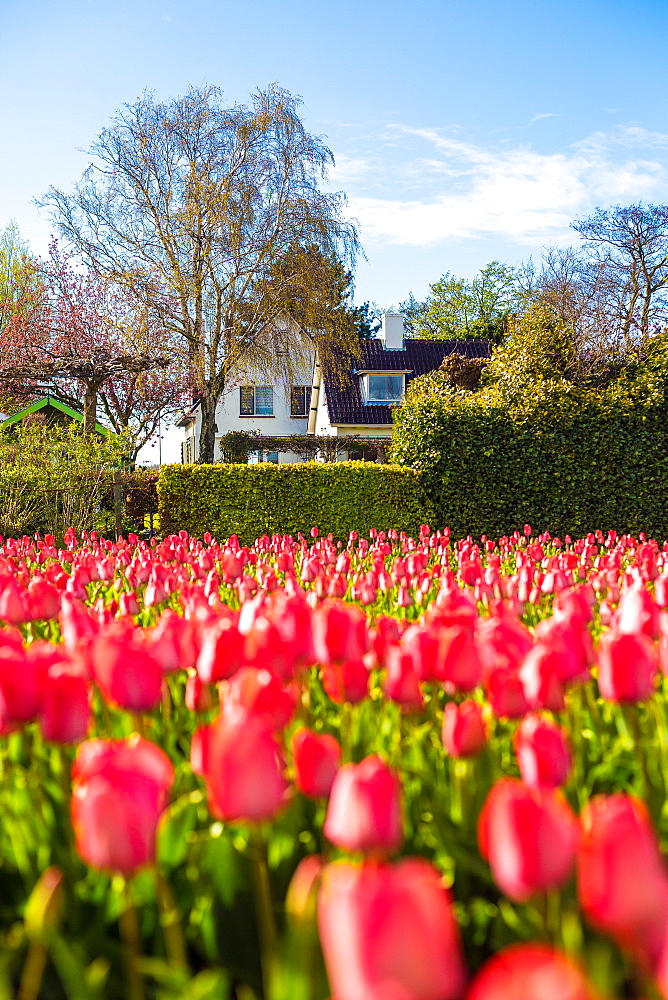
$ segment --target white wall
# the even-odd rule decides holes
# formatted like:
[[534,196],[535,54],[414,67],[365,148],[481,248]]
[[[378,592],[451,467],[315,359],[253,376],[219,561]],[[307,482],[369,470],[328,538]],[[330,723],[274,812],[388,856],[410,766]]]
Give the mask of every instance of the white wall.
[[[240,414],[240,387],[233,388],[219,401],[216,411],[216,419],[217,431],[216,435],[215,460],[220,460],[220,437],[231,431],[258,431],[262,434],[270,436],[286,436],[306,433],[308,416],[291,417],[290,387],[286,390],[282,385],[273,385],[274,416],[244,416]],[[201,413],[197,407],[195,419],[185,430],[185,440],[192,439],[192,455],[193,460],[199,455],[199,438],[201,427]],[[290,453],[279,453],[279,462],[299,461],[298,457]],[[294,385],[303,385],[310,388],[311,383],[310,374],[298,376],[303,381],[295,381]],[[258,379],[256,384],[267,384]]]

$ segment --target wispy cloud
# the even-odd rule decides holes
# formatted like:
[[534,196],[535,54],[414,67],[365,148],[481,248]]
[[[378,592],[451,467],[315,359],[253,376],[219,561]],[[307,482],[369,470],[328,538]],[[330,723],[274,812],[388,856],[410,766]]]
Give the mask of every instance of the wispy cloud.
[[[489,147],[434,129],[393,125],[387,129],[393,145],[393,157],[384,160],[376,154],[366,158],[336,158],[341,165],[335,179],[347,188],[350,208],[360,223],[363,242],[427,246],[450,240],[502,237],[524,244],[573,241],[569,223],[595,206],[668,197],[668,170],[657,152],[668,147],[668,135],[648,131],[634,124],[605,133],[597,132],[560,152],[542,153],[525,144],[511,149],[506,144]],[[402,144],[395,139],[403,137],[405,152],[401,155]]]

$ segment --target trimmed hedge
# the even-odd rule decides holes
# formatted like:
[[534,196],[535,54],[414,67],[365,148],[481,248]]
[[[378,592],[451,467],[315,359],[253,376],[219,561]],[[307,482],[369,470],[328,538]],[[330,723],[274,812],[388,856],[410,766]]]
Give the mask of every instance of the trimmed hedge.
[[373,528],[380,530],[397,529],[416,536],[422,523],[431,523],[434,512],[425,492],[422,475],[414,470],[363,462],[286,464],[162,466],[158,483],[160,525],[163,535],[182,530],[201,537],[207,530],[220,539],[236,534],[244,545],[263,535],[308,533],[315,525],[322,535],[332,534],[336,539],[346,540],[352,529],[363,535]]
[[508,394],[494,387],[474,393],[454,392],[430,379],[421,391],[417,385],[395,415],[392,460],[422,471],[436,511],[436,526],[449,525],[455,535],[500,537],[530,523],[535,531],[579,535],[601,528],[668,538],[668,425],[665,387],[660,379],[620,379],[606,389],[594,391],[563,381],[536,381],[522,393]]

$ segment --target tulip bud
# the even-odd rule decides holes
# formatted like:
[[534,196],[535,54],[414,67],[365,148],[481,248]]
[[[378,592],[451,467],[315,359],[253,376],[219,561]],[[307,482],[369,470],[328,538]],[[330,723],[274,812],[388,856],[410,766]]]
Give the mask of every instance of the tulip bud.
[[515,779],[501,779],[494,785],[481,812],[478,828],[480,852],[489,862],[495,882],[508,897],[516,902],[524,902],[534,893],[561,886],[568,880],[574,867],[578,833],[578,822],[564,799],[550,789],[532,788]]
[[515,734],[514,743],[522,779],[527,785],[557,787],[565,783],[572,766],[572,760],[567,733],[564,728],[549,720],[536,715],[526,717],[520,724]]
[[332,994],[339,1000],[460,1000],[466,977],[458,929],[448,891],[443,887],[440,875],[427,861],[420,858],[407,858],[395,864],[366,864],[359,866],[338,862],[324,867],[318,901],[318,923],[321,942]]
[[174,768],[168,757],[157,746],[142,738],[135,736],[123,741],[89,740],[80,745],[72,772],[73,788],[71,808],[77,851],[86,863],[96,868],[116,871],[128,876],[139,868],[155,861],[157,824],[166,805],[168,793],[174,781]]
[[551,1000],[594,1000],[595,993],[582,972],[571,960],[546,945],[531,942],[512,945],[499,952],[486,963],[474,979],[467,996],[467,1000]]
[[403,841],[403,833],[401,811],[401,790],[399,780],[395,772],[376,755],[371,755],[358,764],[345,764],[337,773],[331,791],[327,814],[323,830],[328,839],[338,846],[350,851],[393,851],[398,849]]
[[485,746],[487,742],[487,729],[482,712],[482,706],[472,699],[467,699],[459,704],[449,702],[445,704],[442,731],[442,740],[444,748],[451,757],[468,757],[477,755]]
[[302,793],[313,798],[324,798],[328,796],[341,762],[341,747],[333,736],[326,734],[318,734],[305,728],[299,728],[292,736],[291,744],[295,773],[295,784]]

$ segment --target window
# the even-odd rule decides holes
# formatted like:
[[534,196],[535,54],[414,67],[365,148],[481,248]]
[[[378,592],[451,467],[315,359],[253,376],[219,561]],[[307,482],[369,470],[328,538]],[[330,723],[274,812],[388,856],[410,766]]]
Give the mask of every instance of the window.
[[304,417],[308,415],[310,404],[311,386],[291,386],[291,417]]
[[403,396],[404,386],[404,376],[399,374],[371,374],[367,376],[366,392],[367,402],[399,402]]
[[273,416],[273,386],[242,386],[240,389],[240,415],[245,416]]

